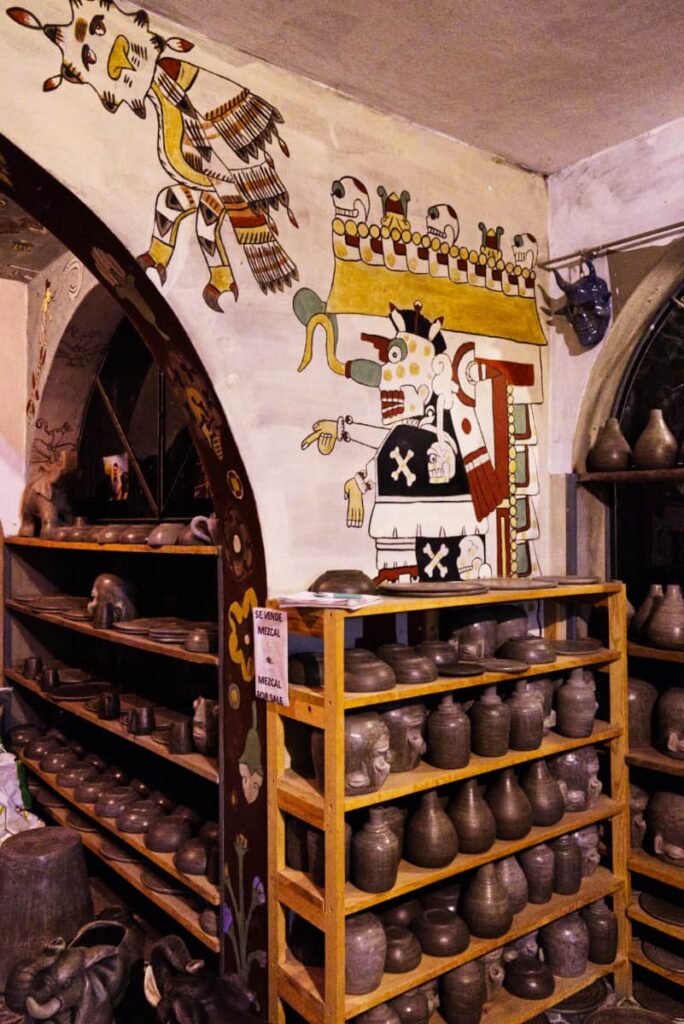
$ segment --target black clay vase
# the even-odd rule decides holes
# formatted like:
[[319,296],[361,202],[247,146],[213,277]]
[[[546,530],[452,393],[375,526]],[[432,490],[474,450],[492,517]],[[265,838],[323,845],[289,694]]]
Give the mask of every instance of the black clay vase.
[[405,833],[404,852],[405,859],[411,863],[422,867],[435,868],[443,867],[450,863],[457,854],[459,847],[457,833],[450,819],[442,808],[437,791],[432,790],[424,793],[418,809],[408,820]]
[[562,792],[556,780],[551,774],[545,761],[540,759],[528,766],[522,775],[520,786],[530,802],[534,826],[549,826],[559,821],[565,812],[565,803]]
[[444,974],[442,982],[442,998],[440,1010],[446,1024],[479,1024],[486,999],[485,967],[480,960],[473,960]]
[[569,895],[579,892],[582,880],[582,868],[583,864],[581,850],[574,836],[567,834],[556,839],[550,843],[554,856],[554,892],[563,895]]
[[532,828],[533,816],[530,802],[518,783],[512,768],[507,768],[502,771],[494,783],[487,789],[485,798],[495,818],[497,838],[508,840],[520,839],[527,835]]
[[492,846],[496,838],[496,823],[493,813],[482,795],[476,779],[468,779],[462,785],[454,798],[449,805],[447,812],[457,832],[460,852],[469,854],[485,852]]
[[494,865],[490,863],[484,865],[478,870],[465,891],[461,907],[462,915],[472,935],[484,938],[495,938],[505,934],[511,927],[513,916],[507,893],[497,876]]
[[521,911],[528,904],[529,890],[527,878],[515,856],[509,856],[495,863],[497,877],[507,893],[511,910],[515,914]]
[[618,929],[617,918],[615,914],[608,906],[605,899],[599,899],[581,910],[581,916],[587,927],[589,934],[589,958],[593,963],[604,964],[612,963],[617,953]]
[[530,903],[543,904],[550,901],[553,893],[554,869],[555,858],[552,849],[544,843],[518,853],[518,860],[528,882],[528,898]]
[[496,686],[486,688],[480,699],[473,705],[470,711],[471,727],[471,748],[474,753],[480,756],[491,757],[501,757],[508,751],[511,713],[509,707],[503,703],[496,690]]
[[399,842],[397,836],[388,823],[383,808],[371,808],[369,815],[369,821],[353,835],[351,843],[351,878],[354,885],[363,891],[373,893],[386,892],[395,885],[400,857]]
[[425,759],[431,764],[442,769],[454,769],[467,766],[470,756],[471,724],[461,705],[453,701],[453,695],[449,694],[443,697],[438,708],[429,715],[427,723],[427,748]]

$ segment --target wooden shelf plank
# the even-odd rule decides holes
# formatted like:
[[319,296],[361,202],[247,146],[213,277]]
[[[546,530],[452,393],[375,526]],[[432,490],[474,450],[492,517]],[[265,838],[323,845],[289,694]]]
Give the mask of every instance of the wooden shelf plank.
[[159,643],[143,637],[129,635],[117,630],[96,629],[90,623],[70,620],[56,614],[34,611],[22,603],[9,599],[5,603],[5,607],[14,613],[44,621],[68,630],[73,631],[102,640],[148,652],[197,664],[219,666],[219,655],[190,652],[177,645]]
[[636,896],[628,908],[628,915],[632,920],[637,921],[678,940],[684,943],[684,927],[674,925],[660,920],[656,918],[644,911],[639,902]]
[[[220,940],[204,932],[199,923],[199,914],[184,900],[177,896],[158,894],[147,887],[142,880],[142,868],[138,865],[111,860],[102,853],[103,836],[99,834],[81,832],[79,835],[85,847],[101,860],[109,868],[124,879],[153,903],[159,907],[197,939],[215,953],[220,953]],[[70,828],[67,819],[68,809],[44,806],[41,803],[41,812],[48,815],[60,825]]]
[[640,484],[678,482],[684,481],[684,468],[676,467],[669,469],[655,469],[647,470],[639,469],[599,472],[584,472],[577,475],[578,483],[629,483]]
[[[472,937],[467,950],[453,957],[435,957],[424,954],[419,965],[412,971],[401,974],[384,974],[380,986],[371,993],[359,996],[347,996],[345,1000],[345,1019],[355,1016],[410,989],[427,982],[462,964],[479,957],[619,889],[624,883],[604,868],[599,868],[593,876],[584,880],[580,892],[572,896],[555,895],[549,903],[542,906],[530,904],[515,916],[512,927],[505,935],[495,939],[483,939]],[[295,1008],[302,1012],[302,1005],[308,1011],[302,1014],[310,1021],[322,1021],[325,997],[323,970],[304,966],[289,953],[279,967],[279,990],[285,1000],[291,994]]]
[[[521,1024],[553,1007],[558,1003],[567,999],[595,981],[611,973],[623,963],[619,958],[614,963],[606,965],[590,964],[580,977],[572,978],[555,977],[555,989],[552,995],[542,1000],[529,1000],[516,997],[502,989],[491,1003],[487,1004],[483,1011],[480,1024]],[[430,1024],[445,1024],[443,1016],[437,1012],[430,1018]]]
[[662,648],[657,648],[632,642],[628,642],[628,655],[631,657],[660,660],[684,664],[684,651],[670,650]]
[[[442,609],[506,603],[534,602],[550,598],[560,602],[575,598],[585,598],[589,600],[618,593],[622,585],[619,581],[588,585],[578,585],[537,588],[532,587],[524,590],[490,590],[483,593],[458,596],[421,598],[383,596],[380,601],[356,611],[331,610],[331,614],[351,620],[380,615],[399,614],[414,611],[426,612]],[[322,636],[322,618],[326,611],[317,609],[297,608],[286,608],[289,632],[315,636]],[[279,607],[278,600],[269,600],[269,606]]]
[[[136,736],[128,732],[119,721],[108,721],[98,718],[96,713],[88,710],[86,701],[72,701],[64,702],[56,700],[48,693],[44,692],[36,682],[25,677],[14,669],[5,669],[4,674],[6,678],[34,693],[47,702],[92,724],[152,753],[194,773],[214,783],[218,783],[219,777],[216,759],[196,753],[185,755],[170,754],[167,746],[156,741],[150,736]],[[162,707],[155,707],[157,714],[165,713],[168,718],[174,717],[174,713]]]
[[220,905],[220,896],[218,887],[214,885],[204,876],[192,876],[180,872],[173,863],[173,855],[154,852],[145,847],[143,835],[122,832],[116,827],[115,820],[102,818],[94,813],[94,805],[86,805],[75,801],[72,790],[59,786],[56,781],[56,774],[49,774],[40,770],[38,763],[25,758],[22,754],[17,754],[18,758],[30,771],[82,814],[98,823],[100,827],[110,832],[118,839],[135,850],[147,860],[161,868],[168,874],[209,902],[215,905]]
[[[4,543],[12,547],[27,547],[51,550],[107,552],[120,553],[186,555],[214,556],[218,555],[218,547],[210,545],[197,545],[193,546],[173,545],[158,547],[151,547],[146,544],[139,545],[115,544],[100,544],[92,542],[73,542],[43,540],[39,538],[27,538],[16,536],[5,538]],[[150,531],[154,528],[151,524]]]
[[684,986],[684,973],[680,973],[674,972],[663,967],[651,960],[644,954],[640,940],[633,937],[630,955],[631,962],[659,975],[671,982]]
[[[594,807],[587,811],[566,813],[559,823],[546,827],[533,827],[525,838],[512,842],[497,840],[487,852],[472,855],[460,854],[447,866],[441,869],[430,869],[418,867],[404,860],[400,862],[396,883],[390,891],[377,894],[365,892],[347,882],[345,893],[345,914],[350,915],[376,906],[388,900],[404,896],[428,885],[448,879],[492,861],[497,860],[569,832],[574,832],[596,822],[615,816],[622,811],[622,805],[606,796],[601,796]],[[279,874],[277,885],[277,899],[321,929],[324,921],[324,889],[315,884],[309,874],[285,867]]]
[[644,768],[678,776],[684,776],[684,761],[667,756],[651,747],[630,749],[626,759],[629,765],[636,767]]
[[684,869],[666,863],[646,853],[642,850],[632,850],[629,857],[628,866],[629,870],[680,889],[684,890]]

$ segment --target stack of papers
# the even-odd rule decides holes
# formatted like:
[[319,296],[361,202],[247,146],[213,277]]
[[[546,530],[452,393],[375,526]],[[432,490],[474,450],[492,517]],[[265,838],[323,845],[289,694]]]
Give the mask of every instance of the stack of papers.
[[303,591],[279,598],[279,604],[281,608],[292,607],[303,607],[325,609],[340,609],[354,611],[382,601],[382,597],[377,595]]

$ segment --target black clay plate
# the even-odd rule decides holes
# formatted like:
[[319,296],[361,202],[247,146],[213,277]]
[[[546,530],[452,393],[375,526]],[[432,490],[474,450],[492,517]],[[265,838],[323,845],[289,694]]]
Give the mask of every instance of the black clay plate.
[[50,694],[53,699],[62,702],[72,702],[89,700],[100,695],[101,693],[111,691],[111,684],[103,681],[88,681],[75,683],[61,684],[53,689]]
[[652,895],[649,893],[641,893],[639,896],[639,903],[643,910],[650,915],[658,920],[678,926],[684,926],[684,908],[669,900],[665,900]]
[[593,653],[601,649],[603,643],[599,640],[591,637],[586,638],[568,639],[552,641],[553,647],[556,654],[562,656],[579,656]]
[[72,828],[80,832],[89,833],[96,833],[100,831],[95,823],[71,810],[66,817],[66,823]]
[[141,879],[144,885],[152,891],[161,894],[178,896],[182,896],[186,894],[186,890],[180,885],[147,870],[142,870]]
[[684,974],[684,957],[680,956],[669,950],[655,944],[644,939],[642,942],[642,948],[644,953],[648,959],[662,967],[679,975]]
[[131,851],[123,846],[119,846],[107,838],[103,838],[101,846],[101,851],[104,857],[109,860],[123,863],[136,864],[140,863],[139,858]]
[[489,588],[489,579],[486,585],[480,582],[464,580],[464,581],[441,582],[389,583],[383,583],[379,585],[379,589],[383,594],[410,597],[432,597],[477,594],[486,593]]
[[439,665],[438,669],[440,676],[449,677],[470,677],[478,676],[484,673],[485,669],[481,663],[466,661],[455,661],[455,662]]

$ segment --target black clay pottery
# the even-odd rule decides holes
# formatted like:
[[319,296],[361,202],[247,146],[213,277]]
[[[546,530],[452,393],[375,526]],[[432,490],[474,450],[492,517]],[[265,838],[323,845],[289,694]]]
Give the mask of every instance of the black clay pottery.
[[646,811],[648,834],[655,856],[666,862],[681,866],[684,859],[684,795],[672,792],[657,792],[650,797]]
[[599,430],[595,440],[587,455],[587,469],[591,472],[606,472],[624,470],[629,466],[632,455],[632,450],[621,431],[618,419],[610,416]]
[[593,728],[596,711],[598,706],[595,694],[595,687],[592,675],[580,667],[572,670],[567,680],[561,686],[556,693],[557,717],[556,731],[561,735],[573,738],[583,738],[591,735]]
[[457,915],[460,900],[461,886],[459,882],[452,882],[440,886],[424,894],[421,892],[421,901],[425,910],[436,908],[446,910]]
[[[656,715],[654,744],[658,750],[675,759],[684,759],[684,687],[670,687],[662,693],[656,705]],[[632,744],[632,736],[630,732],[630,748]],[[650,684],[645,683],[651,690]]]
[[400,858],[403,854],[405,827],[407,815],[407,809],[393,805],[386,805],[382,807],[385,820],[397,837],[399,844]]
[[74,795],[76,802],[87,804],[95,804],[100,794],[112,788],[115,783],[111,779],[98,776],[97,778],[85,780],[77,785]]
[[387,941],[382,923],[378,917],[371,913],[363,913],[347,918],[345,929],[345,992],[350,995],[360,995],[370,993],[378,987],[382,979],[386,957]]
[[579,891],[582,879],[582,855],[574,836],[568,834],[553,840],[550,845],[554,855],[554,892],[564,895],[574,894]]
[[581,916],[587,927],[589,934],[589,958],[593,963],[604,964],[613,963],[617,953],[618,929],[617,918],[615,914],[608,906],[605,899],[600,899],[582,909]]
[[386,645],[377,651],[378,656],[387,662],[391,667],[395,675],[397,684],[417,684],[435,681],[438,677],[438,672],[436,664],[431,658],[419,655],[411,648],[400,649],[400,645]]
[[457,915],[447,910],[436,908],[432,908],[422,912],[418,917],[413,920],[411,927],[418,939],[423,953],[434,956],[450,956],[458,954],[467,948],[469,941],[468,929],[464,921]]
[[[370,711],[345,716],[345,795],[358,795],[377,791],[382,787],[390,771],[389,757],[389,732],[387,726],[379,714]],[[318,762],[321,768],[317,771],[317,779],[323,780],[322,758],[319,754]],[[312,732],[312,753],[315,753],[315,740],[318,733]],[[313,759],[316,767],[317,758]]]
[[647,826],[646,827],[645,813],[649,800],[649,794],[640,787],[630,783],[629,789],[630,799],[630,844],[632,849],[638,849],[642,847]]
[[573,913],[554,921],[540,929],[539,938],[544,954],[544,960],[555,976],[570,978],[581,976],[586,969],[589,951],[589,933],[586,925],[578,913]]
[[391,1000],[389,1004],[395,1011],[399,1017],[401,1024],[429,1024],[430,1014],[428,995],[420,989],[414,988]]
[[382,808],[372,808],[369,813],[370,820],[351,839],[351,876],[353,884],[363,891],[375,893],[385,892],[392,888],[396,881],[400,856],[399,840],[386,820],[385,813]]
[[[312,879],[317,885],[325,886],[325,833],[315,827],[307,827],[307,858]],[[345,839],[345,880],[349,880],[350,874],[352,830],[350,824],[346,822],[344,827]]]
[[599,829],[598,825],[594,824],[572,833],[580,850],[582,858],[582,878],[589,877],[595,873],[600,863],[599,841],[600,843]]
[[499,881],[507,893],[511,910],[515,914],[524,909],[528,902],[529,890],[527,878],[515,856],[509,856],[495,863],[495,870]]
[[355,594],[377,594],[377,587],[370,578],[361,570],[339,569],[340,570],[328,569],[314,580],[309,589],[315,592],[329,592]]
[[532,829],[533,817],[532,810],[529,800],[519,785],[512,768],[507,768],[500,773],[494,783],[487,789],[485,798],[495,818],[497,839],[511,840],[523,838]]
[[464,853],[483,853],[492,846],[496,838],[496,823],[493,813],[482,795],[476,779],[468,779],[461,786],[457,794],[449,805],[447,812],[457,832],[460,850]]
[[395,904],[389,908],[382,912],[382,920],[385,926],[396,925],[403,927],[410,927],[412,921],[422,912],[423,908],[421,901],[416,898],[411,898]]
[[192,753],[194,749],[192,726],[192,722],[190,718],[185,717],[179,720],[171,722],[169,726],[168,739],[168,748],[170,754],[177,755],[186,755]]
[[[290,657],[288,661],[288,678],[291,685],[305,686],[317,688],[322,687],[324,680],[324,667],[323,654],[319,652],[301,652]],[[344,652],[346,656],[350,652]]]
[[74,766],[81,763],[79,757],[71,750],[63,748],[46,753],[40,760],[39,764],[41,771],[51,774],[59,772],[65,768]]
[[77,764],[64,769],[57,774],[57,784],[61,787],[69,789],[74,789],[91,775],[93,770],[90,765]]
[[152,851],[162,853],[174,853],[190,840],[192,835],[189,823],[182,818],[176,817],[163,816],[158,818],[151,823],[145,835],[145,846]]
[[8,739],[8,749],[14,753],[19,752],[33,740],[38,739],[43,733],[43,729],[36,725],[30,724],[16,726],[10,731]]
[[369,651],[357,648],[345,652],[345,677],[344,688],[346,692],[377,692],[391,689],[397,684],[395,674],[391,666]]
[[506,704],[511,713],[509,744],[510,749],[524,751],[539,749],[542,741],[544,725],[544,710],[543,701],[537,692],[528,688],[526,680],[519,680],[516,684],[515,693],[507,700]]
[[405,973],[416,968],[420,962],[422,954],[420,942],[414,932],[405,927],[394,925],[385,926],[387,945],[384,971],[391,973]]
[[646,626],[646,640],[655,647],[680,651],[684,650],[684,599],[681,588],[678,584],[669,584],[666,588],[664,597],[650,617]]
[[532,808],[533,822],[534,826],[549,826],[559,821],[565,812],[565,802],[560,788],[547,766],[546,761],[540,760],[534,762],[524,769],[519,785],[527,797]]
[[502,756],[508,751],[511,711],[502,701],[496,691],[496,687],[492,686],[485,689],[479,700],[475,702],[470,711],[471,727],[471,751],[479,756],[494,757]]
[[99,795],[95,804],[95,814],[107,818],[115,818],[119,816],[128,805],[137,799],[136,794],[127,787],[115,787],[104,792]]
[[471,933],[477,937],[494,938],[505,934],[511,927],[513,916],[506,891],[499,881],[493,864],[485,864],[478,870],[465,891],[462,901],[461,912]]
[[[658,691],[655,686],[645,680],[630,676],[628,683],[628,735],[630,748],[639,748],[651,746],[652,738],[652,729],[653,709],[658,696]],[[662,750],[660,736],[662,736],[658,727],[656,727],[655,745]]]
[[602,784],[598,778],[599,762],[596,750],[592,745],[574,750],[571,750],[548,759],[548,765],[552,775],[556,778],[564,798],[566,810],[571,811],[587,810],[595,805],[602,790]]
[[554,868],[555,859],[553,852],[549,846],[544,843],[518,853],[518,860],[528,882],[528,898],[530,903],[541,904],[549,902],[553,894]]
[[677,460],[678,446],[677,441],[665,422],[662,409],[655,408],[650,410],[648,422],[633,447],[633,458],[634,466],[639,469],[667,469],[675,466]]
[[425,734],[427,715],[426,708],[421,704],[409,704],[391,708],[382,714],[382,718],[389,732],[389,755],[390,771],[393,773],[414,770],[426,749]]
[[285,853],[286,865],[292,869],[305,872],[309,870],[307,839],[308,823],[289,814],[285,821]]
[[441,1012],[446,1024],[479,1024],[486,999],[485,965],[479,960],[474,960],[446,973],[442,980],[442,991]]
[[181,872],[189,875],[198,876],[205,875],[207,871],[208,853],[207,843],[198,838],[194,838],[187,841],[180,846],[174,855],[173,861],[176,868]]
[[409,819],[406,826],[404,854],[406,860],[421,867],[436,868],[443,867],[450,863],[458,852],[458,837],[452,822],[441,806],[437,792],[433,790],[423,794],[419,808]]
[[554,976],[549,967],[536,958],[526,956],[522,956],[506,963],[504,986],[510,993],[521,998],[531,1000],[548,998],[554,992],[555,986]]
[[457,661],[457,653],[455,647],[447,641],[435,640],[426,640],[416,645],[414,649],[417,654],[424,657],[429,657],[436,665],[439,670],[450,669]]
[[513,637],[506,641],[496,653],[499,657],[523,662],[527,664],[544,664],[556,662],[556,654],[552,644],[547,638],[529,635]]
[[455,702],[452,695],[448,694],[441,699],[439,707],[429,715],[427,722],[427,748],[425,759],[434,766],[445,769],[454,769],[467,766],[470,756],[470,746],[471,724],[461,705]]
[[23,751],[24,756],[29,760],[38,761],[49,752],[61,749],[63,745],[58,739],[53,736],[47,735],[38,735],[27,743]]
[[369,1010],[353,1019],[353,1024],[401,1024],[401,1019],[394,1009],[388,1003],[382,1003],[373,1007]]
[[146,832],[153,821],[163,813],[159,805],[149,800],[136,800],[125,808],[116,820],[117,829],[125,833],[142,834]]

